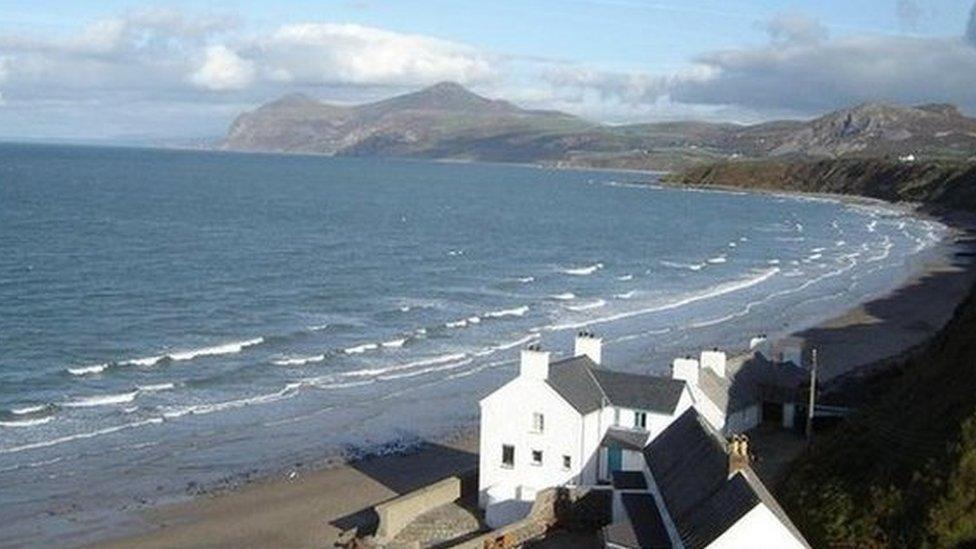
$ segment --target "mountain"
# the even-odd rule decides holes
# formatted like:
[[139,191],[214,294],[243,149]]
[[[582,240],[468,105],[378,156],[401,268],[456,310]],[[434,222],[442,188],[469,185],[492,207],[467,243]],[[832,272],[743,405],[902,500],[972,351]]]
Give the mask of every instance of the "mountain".
[[[373,103],[354,106],[340,106],[320,103],[302,95],[290,95],[239,116],[232,125],[223,145],[226,150],[300,152],[353,156],[408,156],[412,157],[508,160],[518,142],[528,136],[536,137],[550,133],[584,132],[596,125],[560,112],[525,110],[505,101],[486,99],[454,83],[440,83],[422,90]],[[533,160],[535,155],[529,155],[525,160]]]
[[594,123],[562,112],[524,109],[506,101],[484,98],[455,83],[445,82],[411,93],[368,104],[349,106],[325,104],[301,94],[291,94],[239,116],[233,123],[221,147],[230,150],[310,153],[349,156],[391,156],[442,159],[541,163],[558,165],[645,169],[674,169],[731,158],[797,157],[900,156],[911,154],[936,158],[967,158],[976,150],[976,119],[968,118],[951,105],[908,107],[880,104],[866,104],[836,111],[808,121],[776,121],[753,125],[742,125],[687,121],[613,126]]

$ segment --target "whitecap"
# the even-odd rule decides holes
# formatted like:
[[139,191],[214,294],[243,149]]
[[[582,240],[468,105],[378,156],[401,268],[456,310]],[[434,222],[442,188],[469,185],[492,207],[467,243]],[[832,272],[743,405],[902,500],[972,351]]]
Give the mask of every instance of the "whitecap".
[[576,298],[575,294],[571,292],[566,292],[559,294],[551,295],[550,298],[555,300],[566,301],[571,300]]
[[636,292],[632,290],[624,293],[616,294],[613,296],[618,299],[630,299],[634,296]]
[[511,316],[522,316],[529,311],[529,306],[521,306],[514,308],[488,312],[483,315],[487,318],[499,318]]
[[201,348],[187,351],[172,353],[168,355],[171,360],[176,361],[180,361],[191,360],[198,357],[240,353],[239,352],[246,348],[258,345],[264,342],[264,338],[260,337],[251,339],[223,344],[215,346]]
[[708,259],[707,262],[713,264],[719,264],[726,263],[727,259],[725,255],[721,255]]
[[524,283],[529,283],[534,281],[536,279],[532,276],[527,276],[525,277],[521,277],[517,279],[519,282]]
[[766,262],[771,265],[776,265],[780,264],[780,260],[778,259],[771,259]]
[[695,271],[699,271],[706,266],[703,264],[691,264],[675,262],[664,260],[660,261],[661,265],[673,268],[684,269]]
[[0,420],[0,426],[5,427],[30,427],[45,424],[53,420],[55,416],[45,416],[45,417],[21,419],[9,420]]
[[562,271],[566,274],[577,276],[585,276],[590,275],[603,268],[603,263],[597,263],[586,267],[574,268],[570,268]]
[[151,384],[137,387],[139,392],[144,392],[148,393],[153,392],[157,392],[169,390],[175,388],[175,384],[172,382],[165,382],[167,383]]
[[748,278],[733,282],[720,284],[710,288],[700,293],[693,294],[665,304],[638,310],[625,312],[579,322],[548,326],[543,329],[550,331],[558,331],[578,328],[615,321],[680,308],[690,304],[750,288],[765,282],[780,272],[779,268],[774,267]]
[[445,323],[445,327],[450,328],[462,328],[467,326],[469,322],[465,319],[455,321],[450,321]]
[[122,362],[123,365],[130,365],[147,367],[148,366],[152,366],[163,360],[165,357],[161,355],[159,356],[155,356],[133,359],[126,361]]
[[619,281],[629,281],[633,279],[633,275],[629,274],[627,275],[618,276],[617,279]]
[[583,304],[568,306],[566,308],[573,311],[583,311],[602,307],[606,305],[606,301],[602,299],[597,299],[597,300]]
[[361,354],[367,351],[377,349],[378,345],[375,343],[368,343],[344,349],[344,353],[352,355],[353,354]]
[[405,338],[396,339],[384,342],[380,345],[385,348],[397,348],[401,347],[406,343],[407,339]]
[[14,408],[10,410],[10,413],[14,415],[27,415],[32,414],[43,411],[49,408],[50,406],[46,404],[42,404],[38,405],[32,405],[26,406],[19,408]]
[[71,435],[45,441],[37,442],[15,447],[0,449],[0,454],[18,453],[19,452],[52,446],[80,439],[86,439],[109,434],[128,429],[154,424],[158,424],[164,422],[163,418],[151,418],[146,420],[104,428],[99,430]]
[[323,353],[318,355],[303,357],[296,357],[284,358],[272,360],[272,364],[283,366],[301,365],[324,361],[326,357]]
[[98,406],[119,404],[131,402],[136,398],[138,391],[131,391],[131,392],[115,394],[88,396],[90,397],[80,397],[71,401],[65,402],[62,406],[69,407],[91,407]]
[[415,361],[403,364],[394,365],[385,367],[361,369],[340,374],[343,377],[360,377],[375,376],[398,371],[460,360],[468,356],[464,353],[453,353],[451,354],[443,355]]
[[95,365],[71,368],[67,368],[68,373],[75,376],[82,376],[92,374],[99,374],[106,370],[110,365],[106,363]]

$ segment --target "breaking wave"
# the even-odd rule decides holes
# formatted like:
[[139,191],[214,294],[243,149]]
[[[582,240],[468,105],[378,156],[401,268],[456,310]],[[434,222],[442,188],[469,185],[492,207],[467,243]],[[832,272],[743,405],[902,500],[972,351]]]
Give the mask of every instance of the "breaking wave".
[[590,275],[603,268],[603,263],[597,263],[592,265],[584,267],[564,269],[563,271],[565,274],[577,276],[585,276]]

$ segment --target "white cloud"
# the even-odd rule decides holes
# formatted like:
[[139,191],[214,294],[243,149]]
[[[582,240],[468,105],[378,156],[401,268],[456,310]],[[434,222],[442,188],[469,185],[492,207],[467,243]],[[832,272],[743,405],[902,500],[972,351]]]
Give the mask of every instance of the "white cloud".
[[824,27],[814,20],[795,15],[775,17],[767,25],[770,40],[767,45],[709,52],[696,57],[690,69],[666,74],[634,73],[626,74],[571,68],[547,77],[562,99],[571,98],[574,92],[581,103],[601,95],[606,101],[648,106],[666,100],[675,105],[691,105],[733,108],[745,113],[798,116],[809,115],[866,101],[886,101],[908,104],[950,101],[970,111],[976,110],[976,41],[976,14],[975,10],[967,38],[922,38],[899,36],[859,36],[830,39]]
[[190,77],[191,82],[198,87],[214,91],[239,90],[247,87],[254,81],[255,71],[253,62],[242,58],[236,53],[223,45],[214,45],[207,48],[204,62]]
[[347,83],[371,85],[422,85],[444,80],[472,83],[489,78],[495,70],[488,55],[469,46],[422,35],[397,33],[381,29],[352,24],[306,23],[280,27],[267,38],[259,41],[258,50],[269,78],[280,81],[313,84]]

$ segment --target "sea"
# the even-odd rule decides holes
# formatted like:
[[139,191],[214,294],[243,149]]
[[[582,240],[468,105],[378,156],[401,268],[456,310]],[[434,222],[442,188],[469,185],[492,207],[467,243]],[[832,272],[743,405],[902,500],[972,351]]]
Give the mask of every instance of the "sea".
[[897,288],[944,249],[947,227],[887,205],[822,198],[714,190],[681,190],[658,185],[658,175],[487,164],[67,146],[0,144],[0,546],[97,539],[138,510],[248,475],[272,474],[333,457],[350,458],[403,449],[420,440],[435,440],[477,423],[479,400],[516,374],[519,349],[536,342],[560,358],[571,354],[573,336],[582,329],[604,338],[604,364],[620,371],[667,374],[671,359],[704,348],[744,349],[752,335],[784,336]]

